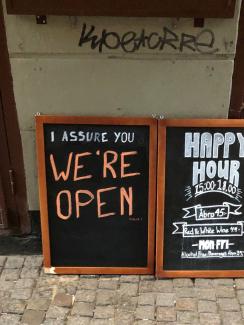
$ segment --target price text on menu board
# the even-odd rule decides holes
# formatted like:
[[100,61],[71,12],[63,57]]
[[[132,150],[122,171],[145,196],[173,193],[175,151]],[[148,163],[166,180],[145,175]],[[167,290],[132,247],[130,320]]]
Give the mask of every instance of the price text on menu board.
[[[154,211],[149,210],[150,197],[152,193],[150,189],[150,162],[151,142],[156,146],[156,123],[151,119],[147,122],[139,122],[135,125],[130,125],[130,121],[125,120],[125,126],[120,119],[118,126],[113,119],[109,126],[110,119],[106,120],[108,125],[103,124],[99,125],[99,120],[85,124],[86,119],[77,118],[77,122],[65,124],[65,117],[63,123],[43,123],[43,130],[44,144],[43,149],[44,155],[46,196],[41,186],[41,194],[44,198],[44,203],[47,204],[48,224],[50,242],[46,246],[45,235],[45,227],[43,227],[44,247],[50,247],[51,267],[65,267],[142,268],[145,272],[149,272],[148,258],[153,252],[153,244],[148,251],[149,243],[153,243],[153,225]],[[152,127],[154,131],[154,140],[149,138]],[[44,212],[42,214],[44,226],[46,221]],[[153,257],[151,261],[151,269],[153,264]]]
[[242,128],[208,127],[168,127],[166,133],[166,148],[165,213],[164,218],[165,222],[164,243],[164,270],[219,270],[244,269],[244,227],[243,204],[244,178],[244,133]]

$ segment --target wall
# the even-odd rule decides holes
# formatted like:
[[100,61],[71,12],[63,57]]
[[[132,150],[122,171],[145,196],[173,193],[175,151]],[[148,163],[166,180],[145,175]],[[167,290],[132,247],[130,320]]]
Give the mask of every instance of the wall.
[[[38,200],[37,177],[35,155],[35,136],[34,115],[38,112],[45,114],[122,116],[139,115],[150,116],[155,113],[170,117],[222,118],[227,117],[229,104],[233,66],[235,51],[240,4],[238,0],[234,19],[206,19],[204,28],[193,27],[193,19],[150,18],[64,17],[49,16],[47,25],[37,25],[34,16],[12,16],[5,14],[5,19],[14,86],[14,90],[23,144],[29,204],[30,211],[39,209]],[[78,44],[83,30],[82,44]],[[94,32],[90,26],[95,26]]]

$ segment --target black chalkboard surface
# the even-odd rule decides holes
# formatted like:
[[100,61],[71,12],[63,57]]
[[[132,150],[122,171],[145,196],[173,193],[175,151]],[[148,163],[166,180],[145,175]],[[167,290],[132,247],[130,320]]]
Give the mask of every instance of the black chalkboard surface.
[[155,173],[156,123],[153,119],[127,118],[99,118],[39,116],[35,119],[37,123],[37,135],[42,231],[44,254],[44,262],[47,272],[64,273],[137,273],[145,274],[153,272],[154,250],[154,223]]
[[230,276],[244,276],[244,209],[243,205],[244,185],[244,122],[240,120],[236,121],[230,120],[167,120],[161,122],[159,134],[158,196],[157,263],[157,275],[172,277],[199,276],[203,277]]

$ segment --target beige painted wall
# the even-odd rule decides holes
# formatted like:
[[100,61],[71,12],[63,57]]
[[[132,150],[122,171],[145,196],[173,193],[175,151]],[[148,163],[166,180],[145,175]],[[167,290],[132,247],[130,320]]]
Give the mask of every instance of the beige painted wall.
[[[135,115],[150,116],[155,113],[162,114],[166,117],[226,117],[228,113],[233,65],[237,35],[238,19],[240,4],[238,0],[234,19],[206,19],[204,28],[193,28],[193,19],[145,18],[81,17],[60,17],[48,16],[48,25],[37,25],[33,16],[5,16],[8,44],[11,61],[15,96],[23,144],[29,206],[30,210],[39,209],[38,198],[35,152],[35,138],[34,115],[38,112],[45,114],[126,116]],[[147,33],[156,32],[162,34],[164,25],[179,36],[183,33],[197,35],[204,29],[210,29],[214,35],[214,42],[213,47],[217,52],[210,54],[205,54],[185,48],[183,52],[166,45],[162,51],[143,48],[134,53],[124,53],[121,49],[113,50],[105,50],[100,54],[97,49],[93,50],[88,43],[81,47],[78,46],[81,29],[84,22],[89,27],[94,24],[98,35],[105,29],[122,34],[131,30],[139,33],[143,28]],[[200,39],[209,42],[209,34],[205,33]]]

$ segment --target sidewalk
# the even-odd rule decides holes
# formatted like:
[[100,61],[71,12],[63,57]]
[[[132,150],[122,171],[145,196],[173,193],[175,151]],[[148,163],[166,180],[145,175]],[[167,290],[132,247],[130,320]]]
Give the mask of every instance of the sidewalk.
[[60,325],[64,324],[87,325],[128,325],[133,324],[137,325],[170,324],[224,324],[229,325],[244,324],[244,279],[175,279],[157,280],[152,276],[109,276],[47,275],[42,272],[42,256],[12,256],[8,257],[0,256],[0,325],[31,324]]

